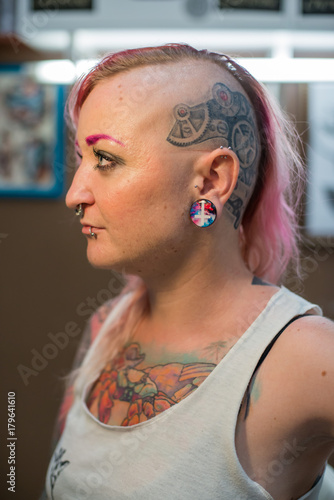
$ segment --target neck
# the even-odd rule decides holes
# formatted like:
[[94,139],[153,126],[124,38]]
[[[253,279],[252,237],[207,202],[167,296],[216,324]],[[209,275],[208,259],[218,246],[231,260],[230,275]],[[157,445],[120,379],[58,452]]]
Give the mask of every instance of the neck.
[[155,336],[164,337],[172,332],[178,335],[185,336],[192,332],[201,332],[203,328],[208,329],[228,314],[231,309],[240,298],[246,285],[251,285],[252,275],[243,262],[238,248],[230,248],[229,252],[224,251],[207,253],[204,248],[200,253],[188,256],[187,264],[182,266],[182,272],[174,269],[173,273],[162,272],[151,277],[147,276],[144,280],[147,285],[149,305],[147,315],[145,319],[145,328],[153,332]]

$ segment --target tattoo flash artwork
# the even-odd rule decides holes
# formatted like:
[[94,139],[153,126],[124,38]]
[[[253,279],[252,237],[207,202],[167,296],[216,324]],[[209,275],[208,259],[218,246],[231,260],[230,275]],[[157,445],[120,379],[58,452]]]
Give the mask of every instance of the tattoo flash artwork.
[[256,170],[259,151],[259,143],[254,112],[249,102],[242,93],[230,90],[224,83],[216,83],[212,89],[213,98],[196,106],[189,106],[185,104],[178,104],[174,109],[175,123],[166,140],[176,147],[186,147],[220,137],[222,146],[232,148],[239,158],[240,168],[238,182],[233,194],[225,206],[233,218],[235,229],[239,225],[243,208],[252,189],[256,176]]
[[112,416],[113,408],[122,403],[128,403],[126,416],[120,424],[124,426],[130,426],[150,419],[176,404],[194,391],[212,371],[216,365],[212,363],[199,362],[183,364],[178,362],[156,365],[141,369],[137,367],[145,358],[138,343],[130,343],[124,349],[112,362],[108,363],[95,384],[87,400],[87,406],[91,411],[95,410],[98,418],[103,423],[108,424]]

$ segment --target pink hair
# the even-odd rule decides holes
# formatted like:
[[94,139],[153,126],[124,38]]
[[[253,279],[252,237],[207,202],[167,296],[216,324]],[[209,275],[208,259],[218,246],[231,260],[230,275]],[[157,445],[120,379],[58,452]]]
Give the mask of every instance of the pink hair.
[[[202,60],[214,63],[224,70],[229,72],[241,85],[254,108],[260,140],[261,150],[257,178],[254,189],[243,216],[240,231],[240,241],[243,258],[251,271],[259,277],[277,283],[292,260],[298,268],[298,241],[299,235],[296,210],[302,191],[303,166],[297,153],[296,142],[297,136],[277,105],[272,100],[263,86],[252,77],[247,71],[228,56],[203,50],[199,51],[187,45],[171,44],[160,47],[152,47],[130,50],[106,56],[87,74],[76,83],[69,97],[67,105],[67,116],[72,125],[76,128],[81,107],[92,90],[100,81],[136,67],[158,65],[188,60]],[[106,363],[116,355],[121,345],[128,341],[135,327],[142,316],[148,303],[146,289],[141,279],[130,277],[128,285],[122,292],[120,297],[113,302],[113,307],[128,294],[130,298],[126,308],[121,311],[109,327],[108,331],[87,355],[80,368],[72,373],[72,384],[75,379],[75,390],[81,391],[85,383],[98,375],[99,371]],[[73,397],[71,390],[67,395],[63,406],[62,419],[65,417]],[[92,337],[94,336],[94,316],[91,321]]]
[[297,151],[296,144],[298,140],[291,125],[284,117],[282,112],[265,89],[248,71],[226,55],[196,49],[188,45],[170,44],[165,46],[134,49],[108,55],[99,62],[89,73],[77,81],[69,97],[67,105],[67,115],[71,123],[76,127],[81,107],[93,88],[102,80],[137,67],[158,65],[188,60],[202,60],[212,62],[232,74],[243,88],[254,108],[260,137],[261,153],[257,179],[253,193],[242,218],[240,237],[243,257],[250,270],[259,277],[275,283],[279,282],[290,261],[293,261],[297,270],[299,265],[298,243],[299,237],[297,209],[303,190],[303,166]]

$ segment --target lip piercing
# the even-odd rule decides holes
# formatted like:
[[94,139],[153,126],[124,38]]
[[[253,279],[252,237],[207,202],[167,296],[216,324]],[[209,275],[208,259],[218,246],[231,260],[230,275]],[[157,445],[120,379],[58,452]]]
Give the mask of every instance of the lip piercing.
[[90,235],[92,238],[96,238],[96,232],[95,234],[92,230],[92,227],[90,227],[89,230]]
[[82,204],[78,204],[75,210],[76,217],[77,216],[82,217],[84,213],[84,208],[83,210]]

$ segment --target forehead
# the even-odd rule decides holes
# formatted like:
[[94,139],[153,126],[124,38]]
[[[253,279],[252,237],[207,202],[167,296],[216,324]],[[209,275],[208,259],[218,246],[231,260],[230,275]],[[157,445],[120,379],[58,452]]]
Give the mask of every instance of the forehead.
[[147,132],[166,138],[175,120],[175,108],[183,103],[189,106],[199,105],[212,97],[212,90],[215,83],[224,81],[230,88],[243,91],[238,83],[230,74],[214,64],[203,61],[190,61],[168,64],[139,67],[117,74],[98,83],[87,98],[82,107],[79,118],[79,129],[88,136],[94,128],[94,133],[105,133],[117,127],[117,133],[122,135],[121,140],[133,139],[133,134],[143,134]]
[[162,123],[163,110],[159,101],[160,94],[165,91],[161,85],[162,77],[160,73],[159,82],[151,68],[140,68],[112,76],[97,84],[84,102],[79,115],[78,135],[88,135],[92,133],[105,133],[109,130],[117,128],[117,132],[128,138],[139,129],[142,133],[152,124],[153,114],[159,111],[160,115],[159,125]]

